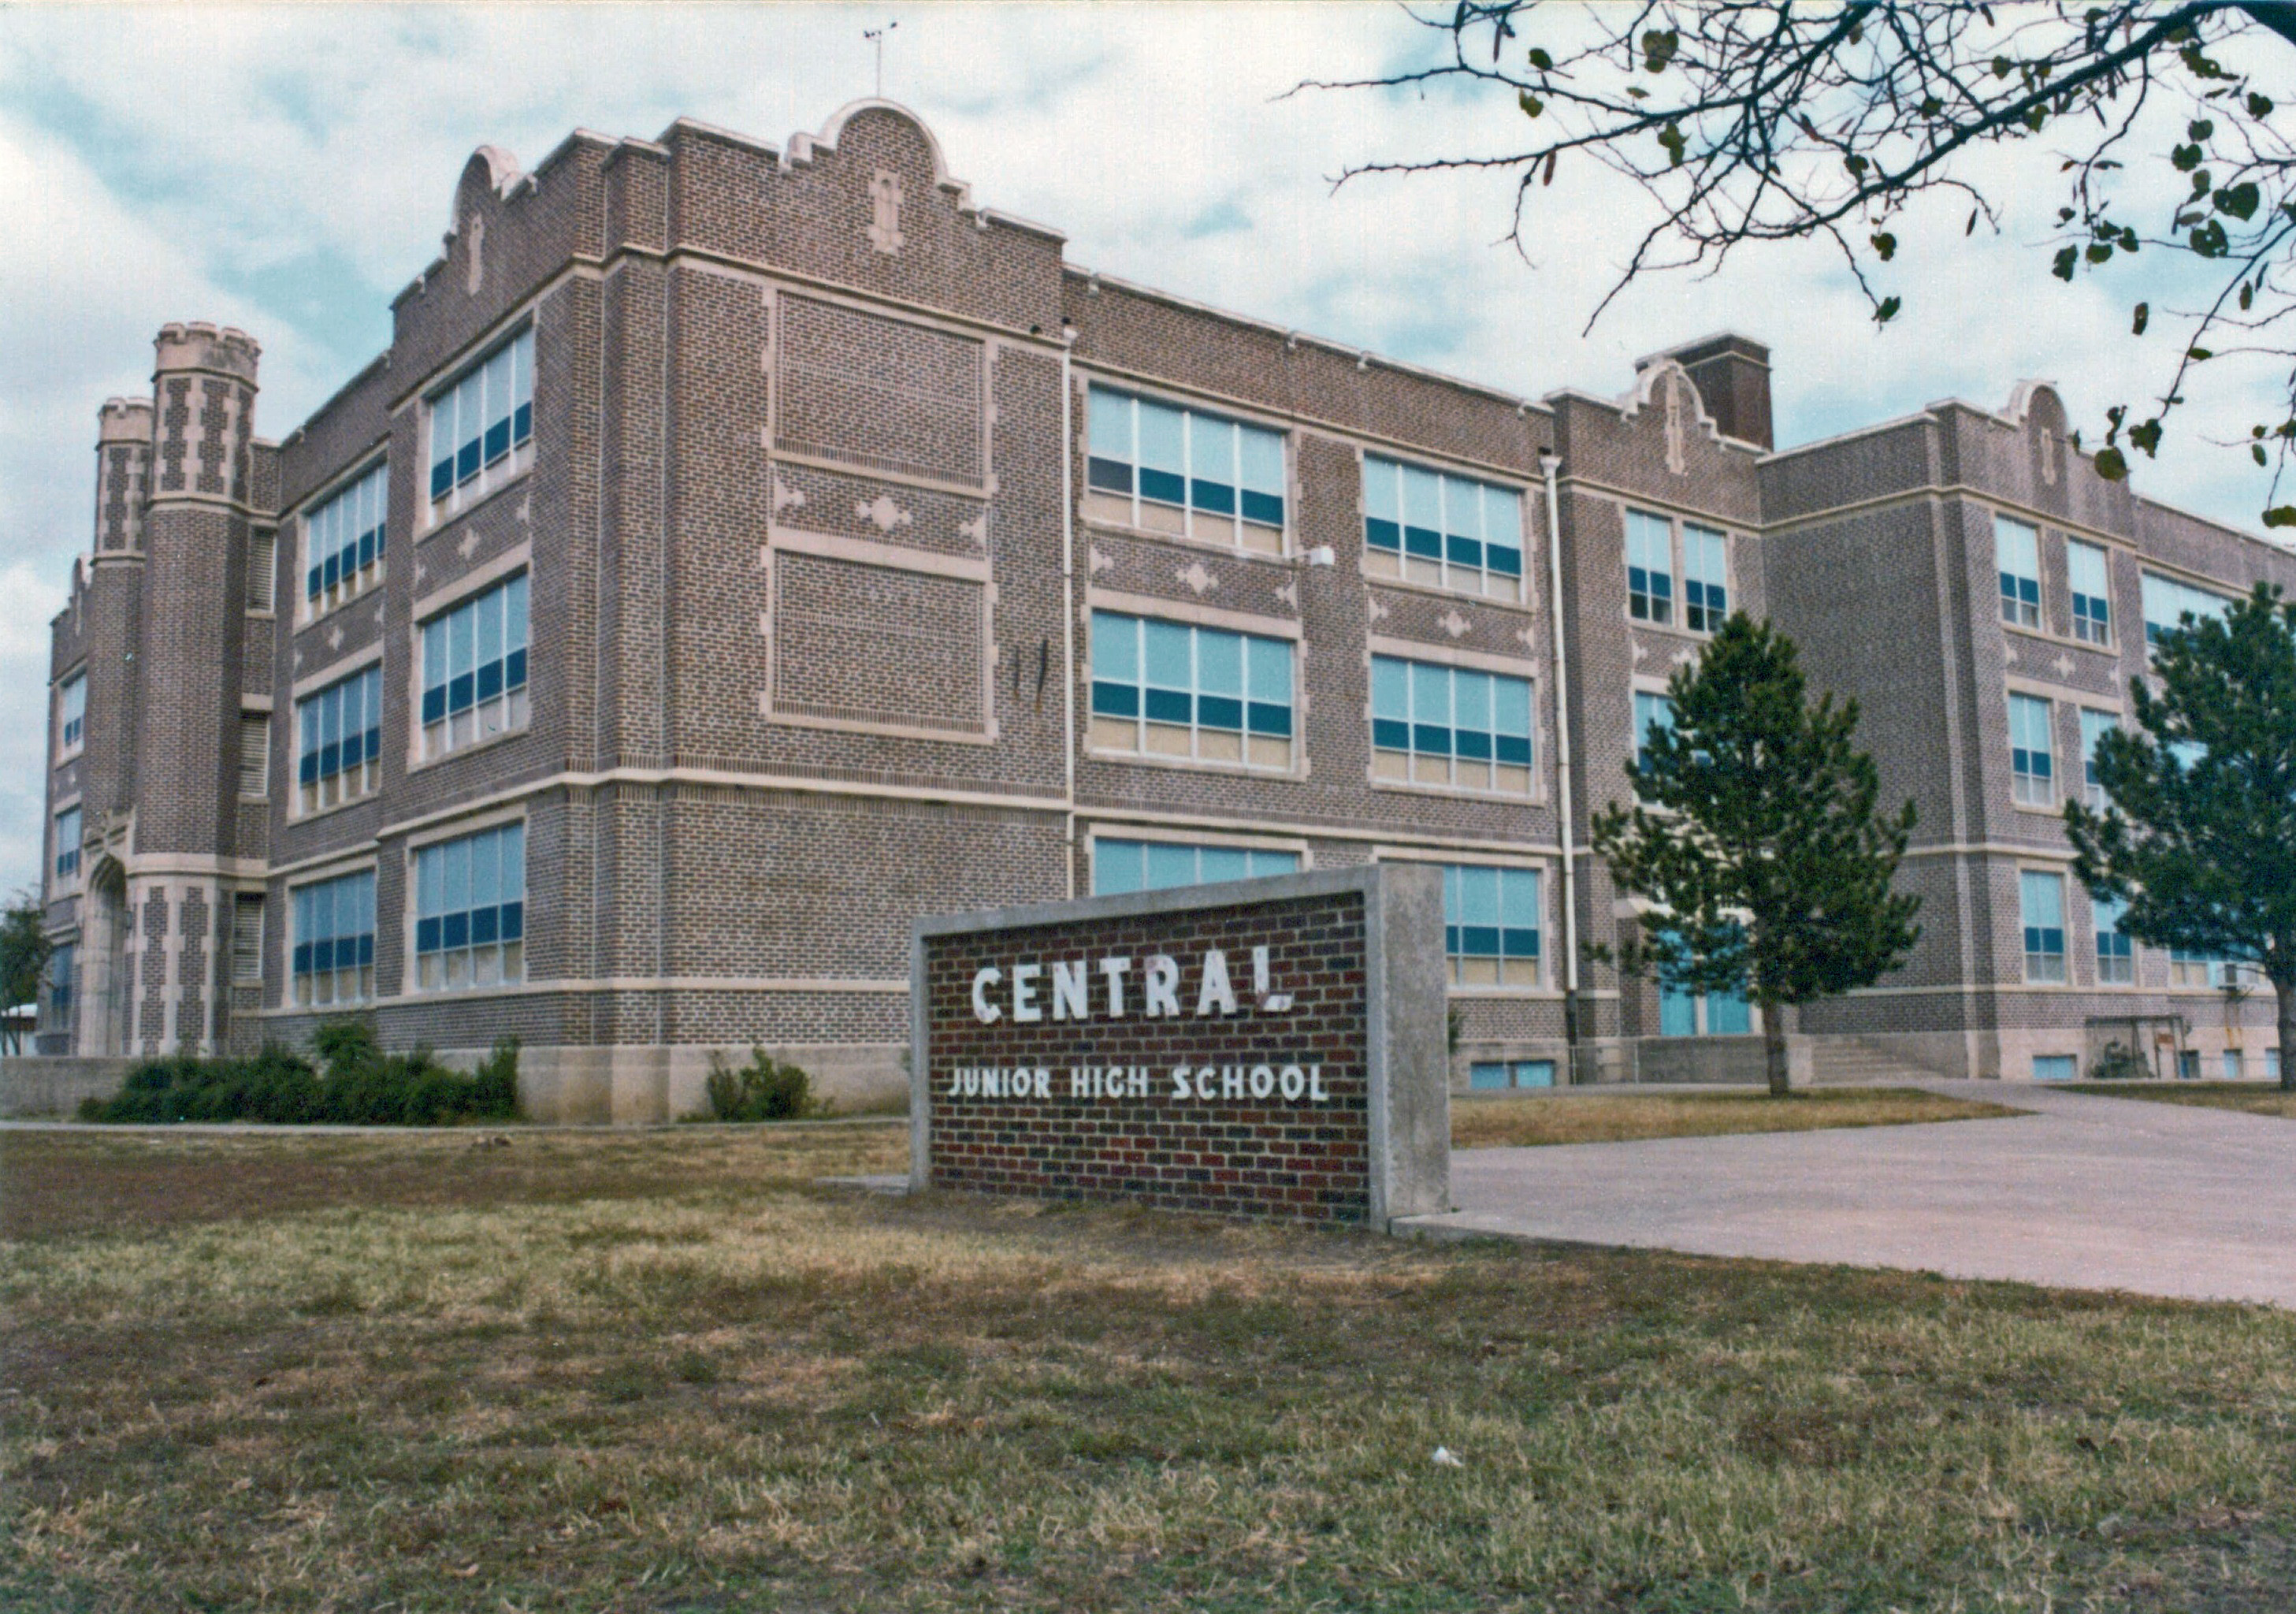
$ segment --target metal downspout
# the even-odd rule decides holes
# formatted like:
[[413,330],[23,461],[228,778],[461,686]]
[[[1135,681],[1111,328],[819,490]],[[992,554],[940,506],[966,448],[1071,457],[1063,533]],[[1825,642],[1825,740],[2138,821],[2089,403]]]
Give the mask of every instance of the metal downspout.
[[1570,1050],[1570,1082],[1578,1080],[1576,1066],[1580,1012],[1575,878],[1574,811],[1568,671],[1563,630],[1563,593],[1558,495],[1559,457],[1550,452],[1540,457],[1540,468],[1544,476],[1550,579],[1550,616],[1556,717],[1555,733],[1562,878],[1565,1029]]

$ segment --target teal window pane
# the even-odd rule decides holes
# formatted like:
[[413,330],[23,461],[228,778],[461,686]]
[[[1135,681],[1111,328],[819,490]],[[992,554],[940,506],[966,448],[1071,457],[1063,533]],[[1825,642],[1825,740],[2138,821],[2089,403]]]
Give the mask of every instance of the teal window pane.
[[1454,724],[1457,729],[1488,733],[1492,730],[1493,679],[1488,674],[1462,670],[1454,672]]
[[1551,1060],[1518,1061],[1513,1066],[1513,1085],[1518,1088],[1552,1088],[1554,1084],[1554,1062]]
[[499,902],[499,836],[489,832],[472,838],[471,903],[472,907],[489,907]]
[[1508,928],[1538,929],[1540,921],[1539,876],[1536,869],[1508,869],[1492,871],[1499,876],[1502,895],[1501,923]]
[[522,823],[507,826],[501,832],[501,888],[504,901],[521,900],[524,894],[523,859],[524,827]]
[[1493,721],[1495,733],[1528,739],[1530,735],[1530,686],[1527,680],[1502,677],[1493,680]]
[[1660,992],[1660,1034],[1666,1036],[1682,1036],[1696,1034],[1696,1001],[1693,994],[1662,986]]
[[1176,474],[1184,473],[1184,439],[1185,416],[1184,411],[1141,399],[1137,403],[1137,424],[1139,463],[1145,466]]
[[1521,548],[1521,496],[1513,492],[1486,485],[1481,488],[1481,498],[1485,542],[1518,549]]
[[1246,849],[1207,846],[1201,850],[1199,877],[1201,883],[1209,884],[1249,878],[1250,874],[1250,855]]
[[1463,926],[1495,927],[1502,925],[1500,870],[1495,868],[1464,866],[1458,869],[1460,902],[1458,923]]
[[2062,931],[2063,926],[2062,879],[2052,874],[2027,871],[2022,874],[2021,882],[2024,923],[2027,927]]
[[1445,727],[1449,726],[1451,709],[1451,682],[1448,670],[1413,663],[1410,666],[1412,695],[1412,716],[1417,723]]
[[1287,641],[1254,637],[1246,639],[1250,679],[1249,697],[1255,702],[1290,707],[1292,701],[1292,649]]
[[1093,879],[1095,894],[1115,894],[1144,889],[1144,844],[1134,841],[1098,840],[1093,845]]
[[1440,479],[1438,473],[1414,466],[1403,466],[1401,470],[1405,506],[1405,519],[1407,524],[1430,530],[1439,530],[1441,523],[1441,494]]
[[1192,477],[1233,486],[1234,477],[1235,427],[1227,422],[1191,413],[1188,424]]
[[1210,694],[1239,696],[1243,693],[1243,635],[1209,629],[1196,630],[1198,689]]
[[1488,1063],[1477,1062],[1470,1066],[1470,1088],[1476,1091],[1505,1089],[1510,1085],[1508,1066],[1503,1063]]
[[1399,470],[1394,463],[1367,456],[1364,463],[1364,508],[1368,518],[1390,522],[1400,522]]
[[1088,408],[1089,450],[1092,455],[1129,463],[1133,461],[1132,423],[1133,399],[1095,385],[1090,389]]
[[1374,656],[1372,669],[1373,712],[1374,718],[1401,721],[1409,719],[1409,664],[1402,660],[1382,656]]
[[510,580],[504,587],[504,644],[506,651],[527,647],[528,640],[529,574],[522,572]]
[[1252,851],[1250,854],[1250,872],[1253,877],[1266,877],[1299,872],[1300,858],[1298,853],[1285,851]]
[[1158,687],[1185,691],[1193,689],[1193,679],[1191,630],[1184,626],[1153,619],[1143,619],[1145,681]]
[[1286,492],[1284,440],[1281,434],[1243,425],[1239,428],[1242,486],[1247,490],[1279,497]]
[[444,912],[444,859],[440,848],[433,846],[422,849],[417,854],[418,917],[432,917]]
[[1154,890],[1190,885],[1197,883],[1197,851],[1194,847],[1161,843],[1147,843],[1145,848],[1145,888]]
[[1092,669],[1095,679],[1130,684],[1139,682],[1139,619],[1095,610],[1092,615]]
[[451,913],[464,910],[470,906],[470,841],[463,839],[447,843],[444,847],[445,860],[444,890],[445,911]]
[[1751,1033],[1750,1004],[1742,992],[1710,993],[1707,999],[1708,1033],[1716,1035],[1742,1035]]

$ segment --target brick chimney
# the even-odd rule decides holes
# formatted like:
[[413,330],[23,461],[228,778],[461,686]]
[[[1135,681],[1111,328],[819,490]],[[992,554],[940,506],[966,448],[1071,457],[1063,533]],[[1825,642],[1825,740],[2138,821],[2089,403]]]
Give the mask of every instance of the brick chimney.
[[1725,334],[1703,339],[1669,352],[1693,379],[1708,412],[1724,435],[1768,449],[1774,447],[1768,347],[1744,336]]

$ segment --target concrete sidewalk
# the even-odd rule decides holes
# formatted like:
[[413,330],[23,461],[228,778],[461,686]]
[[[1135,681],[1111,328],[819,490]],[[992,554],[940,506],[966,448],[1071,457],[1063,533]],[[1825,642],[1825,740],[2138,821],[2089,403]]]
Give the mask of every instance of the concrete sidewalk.
[[2078,1094],[2013,1083],[1936,1081],[1921,1087],[2027,1110],[2017,1117],[1815,1132],[1453,1152],[1451,1215],[1412,1219],[1399,1229],[1435,1236],[1472,1232],[1790,1261],[1913,1269],[1944,1274],[2199,1299],[2242,1299],[2296,1307],[2296,1122],[2224,1110]]

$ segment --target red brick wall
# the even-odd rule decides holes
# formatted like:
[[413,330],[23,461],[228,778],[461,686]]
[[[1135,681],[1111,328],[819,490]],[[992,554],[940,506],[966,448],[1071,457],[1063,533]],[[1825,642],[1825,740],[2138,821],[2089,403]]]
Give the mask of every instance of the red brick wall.
[[[934,1187],[1041,1198],[1131,1201],[1177,1210],[1357,1223],[1368,1215],[1370,1180],[1365,940],[1362,893],[1345,892],[1258,905],[1194,910],[926,938],[924,960],[929,1007],[929,1181]],[[1275,1074],[1292,1065],[1316,1068],[1325,1102],[1282,1098],[1183,1099],[1176,1096],[1175,1067],[1267,1066]],[[952,1097],[955,1072],[982,1066],[1048,1071],[1047,1097]],[[1168,954],[1181,965],[1178,1018],[1142,1018],[1142,974],[1155,953]],[[1194,1016],[1203,953],[1215,947],[1226,955],[1241,1012],[1232,1017]],[[1051,964],[1085,959],[1092,1017],[1081,1022],[1053,1020]],[[1144,1097],[1072,1097],[1071,1071],[1087,1066],[1144,1069]],[[1013,1022],[1010,979],[1015,962],[1042,962],[1037,998],[1046,1018],[1031,1025]],[[1289,1013],[1262,1014],[1251,1001],[1253,947],[1269,946],[1273,990],[1294,994]],[[1001,1020],[983,1025],[971,1007],[975,972],[989,964],[1005,971]],[[1111,1019],[1098,959],[1113,954],[1133,959],[1125,984],[1126,1018]]]

